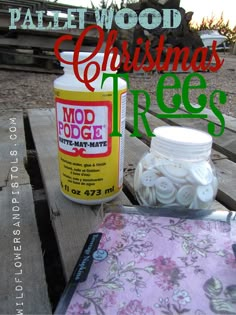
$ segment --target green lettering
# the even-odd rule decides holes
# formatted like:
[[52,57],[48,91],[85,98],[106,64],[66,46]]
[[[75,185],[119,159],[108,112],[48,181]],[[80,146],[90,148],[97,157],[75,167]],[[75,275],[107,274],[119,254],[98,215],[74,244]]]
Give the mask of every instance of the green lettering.
[[[164,99],[164,90],[172,89],[176,89],[181,88],[181,83],[177,75],[175,74],[168,73],[162,75],[159,80],[156,87],[156,97],[158,105],[163,112],[169,114],[174,113],[179,109],[181,102],[181,97],[179,94],[175,94],[172,99],[174,107],[169,107],[165,104]],[[170,77],[173,78],[174,82],[173,85],[164,85],[166,79]]]
[[220,104],[225,104],[227,100],[227,96],[226,93],[220,90],[215,90],[210,96],[210,107],[212,111],[219,120],[221,124],[220,126],[221,126],[220,132],[216,134],[215,131],[215,126],[214,122],[209,122],[208,125],[208,132],[213,136],[218,137],[222,135],[224,131],[225,126],[225,122],[224,117],[220,110],[215,106],[214,99],[217,94],[219,95],[219,98]]
[[[134,97],[134,130],[132,134],[129,136],[134,137],[142,137],[142,135],[143,134],[139,133],[138,126],[138,121],[139,115],[141,118],[146,131],[147,135],[150,137],[154,136],[149,126],[148,121],[146,117],[146,113],[148,112],[151,102],[150,100],[150,96],[147,91],[143,90],[130,90]],[[139,112],[139,106],[138,108],[139,102],[138,104],[139,94],[143,94],[145,96],[146,100],[146,105],[145,109],[141,112]]]
[[116,136],[121,137],[122,135],[119,131],[119,109],[118,104],[119,106],[118,95],[118,79],[121,78],[125,79],[126,82],[129,87],[129,78],[128,73],[103,73],[101,85],[101,89],[102,88],[104,83],[107,78],[111,77],[113,80],[113,120],[112,127],[113,125],[112,132],[110,135],[112,137]]
[[[182,94],[182,99],[184,106],[188,112],[193,113],[200,113],[205,107],[207,103],[207,99],[206,95],[203,94],[199,95],[198,100],[199,107],[193,107],[190,102],[189,99],[189,90],[192,89],[205,89],[207,85],[206,84],[205,78],[201,75],[197,73],[190,73],[185,79],[183,83]],[[199,79],[199,84],[197,85],[192,85],[190,84],[192,79]]]

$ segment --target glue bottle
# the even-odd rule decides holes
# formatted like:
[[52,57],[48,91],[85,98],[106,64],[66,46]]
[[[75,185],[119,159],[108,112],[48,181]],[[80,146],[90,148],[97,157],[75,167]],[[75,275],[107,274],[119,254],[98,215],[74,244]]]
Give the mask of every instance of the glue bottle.
[[[109,201],[116,197],[121,191],[123,183],[124,143],[127,83],[119,77],[118,84],[118,126],[121,137],[110,137],[113,126],[113,78],[107,78],[101,88],[103,71],[93,83],[94,92],[91,92],[84,83],[79,81],[75,75],[73,69],[73,65],[61,63],[64,68],[64,74],[54,81],[55,102],[59,168],[60,182],[61,190],[64,196],[71,200],[82,204],[91,205],[98,204]],[[64,52],[60,54],[64,60],[72,62],[74,52]],[[103,64],[104,53],[97,53],[91,61]],[[90,53],[80,52],[79,55],[80,60],[87,59]],[[83,72],[86,66],[85,62],[79,66],[79,73],[83,74]],[[111,59],[109,55],[107,66],[106,73],[111,72],[110,65]],[[90,67],[88,75],[93,76],[93,67]]]

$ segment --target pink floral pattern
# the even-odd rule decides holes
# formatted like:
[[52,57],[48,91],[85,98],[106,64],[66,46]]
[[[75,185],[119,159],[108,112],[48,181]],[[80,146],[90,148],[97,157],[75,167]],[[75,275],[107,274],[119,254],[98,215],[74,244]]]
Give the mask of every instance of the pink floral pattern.
[[105,228],[112,230],[116,229],[119,230],[124,228],[126,224],[126,220],[125,217],[120,214],[111,214],[110,216],[106,217],[103,224]]
[[226,254],[225,263],[229,265],[230,265],[231,268],[236,269],[236,260],[234,254],[230,253],[228,253]]
[[144,315],[142,314],[149,315],[155,315],[154,310],[150,307],[144,307],[141,302],[142,301],[136,300],[131,300],[129,303],[120,309],[118,311],[117,315]]
[[172,271],[172,270],[176,268],[176,264],[175,261],[171,260],[172,259],[168,257],[166,258],[162,256],[160,256],[158,257],[153,259],[153,261],[155,265],[155,273],[163,272],[167,272],[168,273]]
[[185,304],[190,303],[191,299],[187,292],[184,290],[175,290],[173,296],[173,300],[177,301],[178,303],[182,305],[187,305]]
[[236,306],[235,302],[236,292],[236,261],[232,251],[231,230],[236,227],[225,222],[191,220],[115,213],[107,214],[99,230],[103,234],[99,248],[106,250],[109,254],[105,260],[93,263],[90,272],[86,281],[78,285],[65,315],[175,315],[184,314],[191,315],[236,314]]

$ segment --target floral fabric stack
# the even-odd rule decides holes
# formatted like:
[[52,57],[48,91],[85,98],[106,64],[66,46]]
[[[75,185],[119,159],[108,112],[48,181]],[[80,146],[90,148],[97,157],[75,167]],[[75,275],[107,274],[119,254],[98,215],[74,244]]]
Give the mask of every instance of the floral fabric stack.
[[133,214],[108,213],[105,218],[98,232],[102,232],[102,237],[92,265],[86,281],[78,284],[66,312],[67,315],[159,315],[163,314],[167,315],[190,314],[188,315],[236,314],[236,260],[232,249],[235,224],[218,221],[194,220]]

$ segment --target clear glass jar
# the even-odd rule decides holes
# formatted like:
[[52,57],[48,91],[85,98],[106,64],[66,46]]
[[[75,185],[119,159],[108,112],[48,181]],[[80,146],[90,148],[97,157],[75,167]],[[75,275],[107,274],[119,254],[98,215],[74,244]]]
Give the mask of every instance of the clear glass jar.
[[140,204],[147,206],[180,206],[192,209],[209,209],[215,198],[218,187],[218,182],[214,166],[210,158],[212,143],[212,137],[207,133],[190,128],[170,126],[164,126],[156,128],[151,142],[150,151],[143,156],[136,168],[134,178],[134,188],[137,199]]

